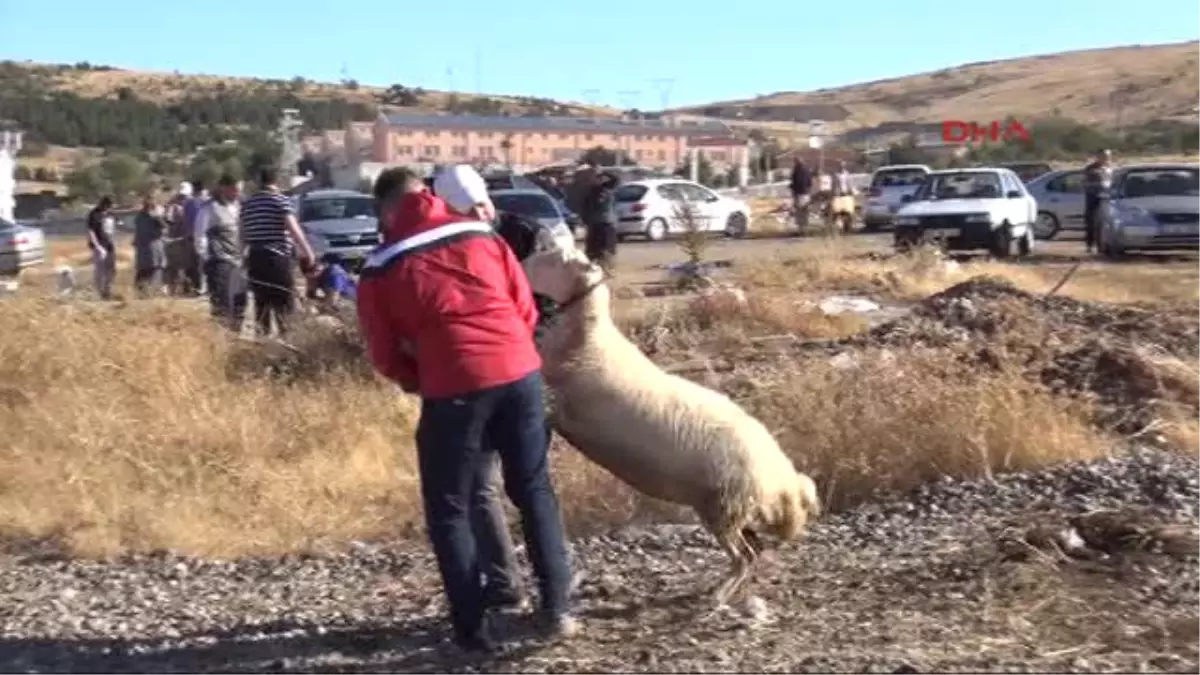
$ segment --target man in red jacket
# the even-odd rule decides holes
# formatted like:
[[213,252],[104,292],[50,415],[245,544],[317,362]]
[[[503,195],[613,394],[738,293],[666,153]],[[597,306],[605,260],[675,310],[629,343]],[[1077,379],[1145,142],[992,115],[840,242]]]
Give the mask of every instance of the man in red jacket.
[[540,358],[532,336],[538,313],[523,270],[506,243],[492,230],[484,181],[470,167],[456,166],[443,171],[450,183],[475,195],[477,217],[452,213],[444,200],[425,191],[405,191],[380,206],[380,225],[385,241],[365,262],[358,291],[358,310],[371,361],[382,374],[423,398],[416,438],[427,527],[448,598],[456,643],[469,650],[490,651],[494,648],[485,626],[480,564],[468,512],[471,490],[486,468],[485,449],[495,447],[500,454],[506,492],[519,510],[529,554],[539,585],[542,617],[551,634],[565,635],[576,627],[569,614],[570,572],[559,506],[549,477]]

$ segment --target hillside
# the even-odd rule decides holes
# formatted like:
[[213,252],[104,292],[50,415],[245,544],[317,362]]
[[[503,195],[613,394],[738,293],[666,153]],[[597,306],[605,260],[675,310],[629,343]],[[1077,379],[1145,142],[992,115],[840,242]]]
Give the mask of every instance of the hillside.
[[177,104],[186,99],[201,99],[219,96],[238,97],[270,95],[291,95],[302,101],[342,101],[350,104],[383,105],[426,111],[443,111],[450,102],[470,106],[477,101],[484,101],[482,107],[494,107],[497,111],[516,115],[551,112],[569,115],[613,115],[618,111],[606,107],[553,101],[546,98],[447,92],[397,85],[382,87],[363,85],[351,79],[337,83],[311,81],[301,77],[283,80],[169,72],[133,71],[86,63],[69,65],[5,61],[0,63],[0,85],[11,85],[23,79],[36,83],[36,88],[48,94],[59,93],[73,94],[86,99],[117,99],[132,94],[141,100],[161,105]]
[[944,119],[989,120],[1011,116],[1021,119],[1057,115],[1105,127],[1137,125],[1164,119],[1195,120],[1200,72],[1198,41],[1176,44],[1106,48],[968,64],[915,75],[809,92],[780,92],[746,100],[721,102],[680,109],[675,112],[745,120],[747,124],[763,121],[780,123],[812,119],[824,119],[831,132],[876,130],[880,132],[897,131],[910,124],[934,124]]

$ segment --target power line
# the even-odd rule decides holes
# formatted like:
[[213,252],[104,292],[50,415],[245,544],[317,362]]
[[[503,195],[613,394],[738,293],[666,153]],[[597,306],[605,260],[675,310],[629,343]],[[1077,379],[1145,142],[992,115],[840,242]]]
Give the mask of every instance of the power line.
[[638,108],[637,104],[640,99],[642,92],[639,90],[623,90],[616,93],[624,109],[628,110]]

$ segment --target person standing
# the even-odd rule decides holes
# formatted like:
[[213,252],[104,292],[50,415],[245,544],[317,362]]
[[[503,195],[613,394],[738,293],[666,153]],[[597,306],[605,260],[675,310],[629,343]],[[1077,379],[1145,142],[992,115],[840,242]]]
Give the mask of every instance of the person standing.
[[156,201],[153,194],[147,194],[143,200],[142,208],[135,217],[135,230],[133,244],[135,256],[135,288],[141,297],[150,297],[162,294],[163,274],[166,265],[166,254],[164,238],[167,226],[163,216],[163,209]]
[[253,295],[256,324],[261,335],[269,335],[273,317],[280,335],[287,332],[289,319],[295,306],[296,289],[293,257],[298,250],[302,270],[307,270],[315,263],[315,257],[300,227],[291,199],[279,189],[276,169],[267,167],[261,170],[259,177],[259,190],[242,204],[239,216],[239,227],[246,252],[245,269],[250,291]]
[[187,278],[185,274],[186,265],[189,258],[187,236],[188,232],[184,206],[192,196],[192,185],[185,181],[180,184],[176,193],[165,207],[165,220],[167,225],[166,254],[166,266],[164,272],[164,282],[170,295],[180,295],[187,292]]
[[216,194],[197,215],[195,229],[196,254],[202,261],[210,303],[212,315],[233,331],[239,332],[243,324],[247,298],[241,270],[242,246],[239,225],[238,181],[231,175],[226,174],[219,179]]
[[[524,602],[519,584],[520,575],[517,564],[515,549],[498,489],[501,471],[499,453],[489,448],[484,454],[478,474],[472,479],[468,515],[476,542],[482,578],[484,606],[489,608],[518,607]],[[384,209],[395,205],[400,196],[406,193],[427,191],[428,186],[410,170],[398,167],[386,170],[379,175],[373,189],[377,214],[381,214]],[[388,220],[380,216],[380,232],[385,233]]]
[[794,163],[791,175],[789,188],[792,196],[793,206],[793,213],[798,227],[802,230],[808,226],[809,208],[813,183],[812,175],[802,159],[797,158]]
[[614,193],[617,179],[607,172],[594,172],[592,179],[592,185],[584,198],[582,218],[586,226],[585,251],[588,258],[599,263],[610,274],[615,260],[617,240]]
[[190,293],[194,295],[201,295],[205,292],[202,268],[203,262],[197,253],[196,236],[196,221],[198,216],[206,207],[211,199],[201,180],[197,179],[192,182],[193,196],[183,203],[184,228],[183,235],[184,239],[183,250],[183,273],[190,287]]
[[366,260],[358,291],[358,310],[370,360],[380,373],[423,398],[416,437],[427,528],[449,602],[454,642],[466,650],[489,652],[495,649],[487,628],[479,551],[470,514],[471,493],[487,475],[486,448],[494,447],[499,454],[505,489],[521,514],[522,528],[539,587],[543,628],[554,637],[572,635],[579,626],[569,613],[571,574],[558,502],[549,476],[541,362],[533,337],[538,315],[523,268],[490,224],[494,214],[483,179],[467,165],[447,168],[435,181],[434,191],[404,190],[380,209],[384,243]]
[[92,257],[94,286],[100,298],[106,300],[111,299],[116,270],[115,251],[115,222],[112,214],[113,200],[111,196],[103,196],[89,213],[87,219],[87,230],[88,244]]
[[1090,254],[1094,252],[1099,243],[1101,225],[1111,191],[1113,173],[1110,149],[1105,149],[1096,154],[1093,161],[1084,167],[1084,188],[1085,198],[1084,211],[1086,252]]

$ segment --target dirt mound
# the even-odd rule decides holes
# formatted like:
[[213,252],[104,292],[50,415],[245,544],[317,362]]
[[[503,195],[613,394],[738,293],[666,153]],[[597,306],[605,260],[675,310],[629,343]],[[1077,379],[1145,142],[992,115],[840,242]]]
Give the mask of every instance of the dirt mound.
[[1157,308],[1082,301],[1070,298],[1037,296],[1021,290],[1002,279],[981,275],[926,298],[908,316],[838,342],[838,347],[855,349],[876,346],[908,348],[927,347],[955,349],[964,358],[994,369],[1015,367],[1060,393],[1082,397],[1097,405],[1099,424],[1127,433],[1139,431],[1157,419],[1164,405],[1193,416],[1200,413],[1194,359],[1200,351],[1200,330],[1194,308]]

